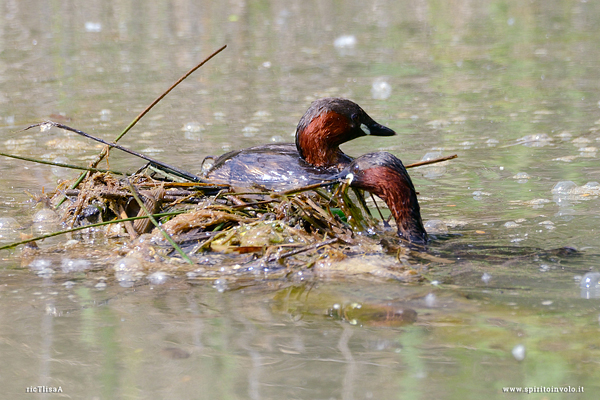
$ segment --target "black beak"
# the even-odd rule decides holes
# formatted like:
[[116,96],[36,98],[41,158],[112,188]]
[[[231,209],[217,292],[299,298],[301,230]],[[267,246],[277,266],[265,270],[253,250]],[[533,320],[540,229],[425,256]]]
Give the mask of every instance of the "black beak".
[[377,136],[392,136],[397,135],[395,131],[387,127],[374,122],[373,123],[368,125],[368,128],[370,132],[370,135]]

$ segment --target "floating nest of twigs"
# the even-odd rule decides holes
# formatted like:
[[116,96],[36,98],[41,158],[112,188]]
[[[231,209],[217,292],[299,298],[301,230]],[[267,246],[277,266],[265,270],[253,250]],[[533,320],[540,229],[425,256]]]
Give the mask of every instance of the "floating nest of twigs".
[[158,270],[169,264],[171,269],[188,273],[188,278],[203,279],[227,276],[244,277],[291,277],[305,280],[309,275],[337,276],[345,269],[348,276],[369,274],[391,279],[412,280],[420,278],[408,261],[408,249],[400,247],[395,230],[373,217],[361,193],[356,192],[343,182],[333,181],[285,192],[269,191],[258,187],[242,191],[220,184],[189,182],[173,182],[168,173],[158,174],[154,168],[143,170],[130,177],[119,177],[109,173],[89,173],[76,189],[68,189],[67,182],[63,183],[50,198],[52,204],[59,208],[63,224],[84,234],[100,230],[108,236],[124,239],[128,243],[118,249],[119,256],[136,258]]

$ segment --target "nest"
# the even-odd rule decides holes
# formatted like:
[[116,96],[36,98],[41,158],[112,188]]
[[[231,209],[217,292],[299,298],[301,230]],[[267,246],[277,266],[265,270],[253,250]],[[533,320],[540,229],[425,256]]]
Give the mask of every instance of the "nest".
[[185,269],[186,261],[201,278],[220,276],[228,272],[237,276],[267,271],[273,276],[288,276],[317,267],[320,271],[353,255],[359,265],[361,256],[391,252],[401,258],[393,257],[393,267],[386,266],[387,275],[395,279],[415,279],[415,272],[402,266],[407,265],[405,249],[400,247],[394,229],[383,230],[381,222],[373,217],[362,195],[343,182],[330,182],[285,192],[268,191],[258,187],[241,190],[221,184],[173,181],[167,173],[159,174],[147,168],[129,177],[119,177],[109,173],[89,173],[76,189],[66,189],[68,182],[63,183],[50,200],[56,206],[66,198],[59,208],[64,225],[84,231],[102,230],[110,236],[124,238],[128,244],[121,249],[122,255],[140,258],[159,264],[169,263]]

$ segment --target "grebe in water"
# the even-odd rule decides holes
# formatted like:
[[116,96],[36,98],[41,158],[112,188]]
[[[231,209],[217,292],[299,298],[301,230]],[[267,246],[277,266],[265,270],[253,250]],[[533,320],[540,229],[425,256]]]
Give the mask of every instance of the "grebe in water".
[[398,234],[401,238],[409,242],[420,244],[425,244],[428,239],[421,217],[416,191],[408,173],[400,160],[392,154],[385,152],[375,152],[366,154],[357,158],[342,172],[341,176],[350,179],[350,186],[367,191],[381,198],[387,205],[396,222]]
[[296,130],[296,143],[263,145],[230,152],[223,155],[216,160],[210,170],[205,174],[205,178],[211,181],[230,184],[234,186],[246,186],[259,185],[268,189],[283,190],[307,185],[334,178],[345,167],[352,162],[352,158],[346,155],[339,149],[339,145],[356,138],[367,135],[382,136],[391,136],[396,134],[393,130],[375,122],[360,106],[350,100],[338,98],[323,98],[313,102],[300,120]]

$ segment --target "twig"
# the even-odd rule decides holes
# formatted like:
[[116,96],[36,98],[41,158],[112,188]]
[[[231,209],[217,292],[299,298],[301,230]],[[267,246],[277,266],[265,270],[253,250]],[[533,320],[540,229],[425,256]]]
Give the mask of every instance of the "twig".
[[43,122],[31,125],[22,130],[24,131],[35,127],[50,125],[62,129],[70,131],[85,137],[104,144],[112,148],[113,147],[130,154],[148,161],[153,164],[157,165],[183,177],[189,180],[196,181],[200,181],[202,179],[188,172],[154,159],[150,157],[114,143],[110,143],[100,138],[91,135],[82,131],[63,124],[50,121]]
[[82,170],[93,172],[99,172],[106,173],[108,172],[119,175],[127,175],[121,172],[103,169],[83,167],[74,165],[57,162],[53,162],[35,159],[27,157],[8,154],[0,152],[0,156],[4,156],[10,158],[18,159],[32,162],[66,168]]
[[159,225],[157,221],[152,215],[147,208],[144,203],[140,198],[135,188],[131,182],[127,178],[127,182],[131,192],[136,201],[145,213],[150,220],[161,233],[163,236],[173,247],[181,256],[181,257],[191,265],[194,264],[187,254],[179,247],[168,233]]
[[[54,232],[44,235],[5,245],[0,247],[0,251],[1,250],[12,248],[22,244],[25,244],[52,237],[85,229],[98,227],[117,223],[136,220],[141,219],[148,218],[148,216],[137,216],[123,219],[119,219],[110,221],[106,221],[94,224],[87,225]],[[153,215],[153,217],[159,217],[177,215],[185,212],[185,210],[179,210],[174,212],[162,213]]]
[[437,163],[453,159],[459,157],[457,156],[459,155],[455,154],[454,155],[443,157],[438,158],[430,160],[421,161],[406,165],[405,166],[406,169],[430,164]]
[[338,238],[335,238],[303,247],[299,249],[289,251],[278,256],[276,255],[270,257],[266,262],[272,262],[281,259],[289,257],[300,253],[315,249],[338,242],[339,240]]
[[185,74],[162,94],[157,98],[144,110],[131,122],[115,140],[115,143],[119,141],[137,122],[159,102],[173,89],[194,72],[215,56],[227,47],[226,44],[219,49],[214,52],[204,60]]
[[[119,141],[132,127],[162,99],[175,87],[195,71],[227,47],[226,45],[225,45],[213,53],[200,63],[185,74],[160,96],[155,100],[132,121],[115,140],[115,143]],[[108,152],[108,148],[105,147],[93,162],[90,163],[90,167],[95,168],[104,158]],[[85,173],[82,173],[70,188],[75,189],[81,183],[85,176]],[[66,198],[65,196],[58,204],[59,206]]]
[[305,186],[299,188],[291,189],[280,193],[283,195],[290,195],[322,187],[331,185],[336,183],[340,180],[338,179],[331,179],[331,180]]

